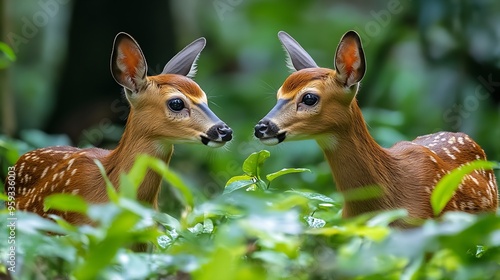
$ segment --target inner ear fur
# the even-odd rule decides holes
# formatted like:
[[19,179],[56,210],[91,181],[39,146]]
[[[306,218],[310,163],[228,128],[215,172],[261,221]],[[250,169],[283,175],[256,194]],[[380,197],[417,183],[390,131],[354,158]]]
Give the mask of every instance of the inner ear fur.
[[335,68],[337,72],[337,79],[347,87],[351,87],[353,85],[358,83],[364,76],[366,66],[364,53],[359,35],[354,31],[348,31],[341,39],[336,51],[335,58]]
[[111,59],[111,69],[112,75],[116,82],[132,92],[138,92],[146,82],[147,68],[147,64],[144,56],[137,42],[129,35],[127,33],[121,32],[116,36],[114,41]]

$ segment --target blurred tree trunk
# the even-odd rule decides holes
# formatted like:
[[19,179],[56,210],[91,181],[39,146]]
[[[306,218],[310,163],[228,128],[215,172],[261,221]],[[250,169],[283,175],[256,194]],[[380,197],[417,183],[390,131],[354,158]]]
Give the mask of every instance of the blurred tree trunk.
[[[9,87],[7,75],[8,75],[8,69],[0,69],[0,90],[2,105],[0,109],[2,118],[1,125],[3,132],[9,136],[13,135],[16,128],[16,122],[13,107],[14,109],[14,104],[13,99],[12,92]],[[5,16],[6,10],[6,4],[5,0],[0,0],[0,41],[6,42],[6,35],[8,28],[8,23]]]

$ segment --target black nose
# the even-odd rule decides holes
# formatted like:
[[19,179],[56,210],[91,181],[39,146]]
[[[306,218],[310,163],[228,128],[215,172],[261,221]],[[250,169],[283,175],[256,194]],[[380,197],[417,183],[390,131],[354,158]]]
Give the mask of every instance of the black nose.
[[216,126],[216,128],[217,132],[223,141],[230,141],[232,138],[232,129],[225,124],[223,123],[222,123]]
[[264,137],[264,135],[268,132],[269,128],[269,124],[270,124],[269,120],[265,119],[262,119],[264,120],[259,121],[257,125],[254,128],[254,133],[255,137],[260,138]]

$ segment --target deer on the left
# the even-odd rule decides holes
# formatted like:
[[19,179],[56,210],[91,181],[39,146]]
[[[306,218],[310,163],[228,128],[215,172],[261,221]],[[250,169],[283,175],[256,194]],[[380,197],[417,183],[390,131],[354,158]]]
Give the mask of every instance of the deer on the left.
[[[57,146],[38,149],[22,155],[13,168],[16,174],[15,187],[15,204],[17,209],[36,213],[43,217],[55,213],[75,225],[90,223],[89,219],[80,214],[73,212],[44,211],[44,198],[52,194],[61,193],[78,195],[91,204],[105,203],[109,200],[104,179],[94,160],[100,160],[109,179],[114,187],[118,186],[121,173],[128,172],[139,154],[147,154],[158,158],[168,164],[173,152],[173,145],[177,143],[199,143],[212,147],[220,147],[232,139],[232,130],[209,109],[206,95],[197,83],[192,80],[196,71],[196,61],[206,42],[205,38],[199,38],[184,48],[167,63],[161,74],[154,76],[147,76],[147,63],[138,43],[127,33],[119,33],[115,38],[111,58],[111,73],[116,82],[124,88],[125,95],[130,105],[130,111],[122,138],[114,150],[95,148],[82,149],[68,146]],[[156,209],[162,177],[152,170],[148,170],[144,179],[138,189],[137,197],[139,201],[152,205]],[[9,185],[4,185],[7,194]]]

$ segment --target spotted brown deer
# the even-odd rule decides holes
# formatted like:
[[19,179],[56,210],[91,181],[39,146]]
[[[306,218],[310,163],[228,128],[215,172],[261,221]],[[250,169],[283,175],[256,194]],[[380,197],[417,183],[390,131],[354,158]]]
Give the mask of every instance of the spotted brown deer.
[[[61,215],[69,222],[75,224],[89,223],[84,217],[73,212],[61,213],[50,210],[45,212],[43,208],[44,198],[51,194],[62,193],[79,195],[91,203],[102,203],[108,201],[104,180],[94,160],[100,160],[108,177],[114,186],[118,186],[120,174],[129,171],[139,154],[146,154],[159,158],[168,164],[173,152],[173,143],[198,143],[213,147],[220,147],[232,139],[232,130],[215,115],[208,107],[206,93],[191,79],[196,71],[196,61],[207,41],[203,38],[197,39],[172,58],[166,65],[161,74],[154,76],[147,76],[147,66],[145,58],[137,42],[126,33],[120,33],[115,37],[111,60],[111,70],[113,78],[124,88],[125,95],[130,105],[130,111],[123,135],[117,147],[111,151],[98,148],[81,149],[67,146],[61,146],[38,149],[24,154],[16,163],[15,199],[17,209],[30,211],[43,216],[53,213]],[[156,206],[162,177],[149,169],[138,191],[137,197],[141,201]]]
[[[290,35],[281,31],[278,36],[288,55],[288,65],[294,71],[285,81],[277,93],[277,105],[255,126],[254,133],[264,144],[273,145],[289,140],[315,139],[323,151],[330,166],[338,190],[345,195],[362,187],[378,186],[381,196],[365,200],[346,200],[343,209],[343,217],[351,217],[364,213],[379,210],[399,208],[407,209],[410,218],[433,218],[433,213],[430,202],[430,196],[438,181],[452,170],[475,160],[486,160],[484,150],[464,133],[442,132],[421,136],[412,141],[402,141],[387,149],[378,145],[370,135],[356,100],[360,82],[364,75],[366,69],[364,54],[360,38],[356,32],[352,31],[347,32],[340,41],[335,56],[335,69],[320,68],[311,57]],[[493,171],[479,170],[465,176],[453,197],[443,211],[458,210],[474,213],[495,211],[498,203],[496,180]]]

